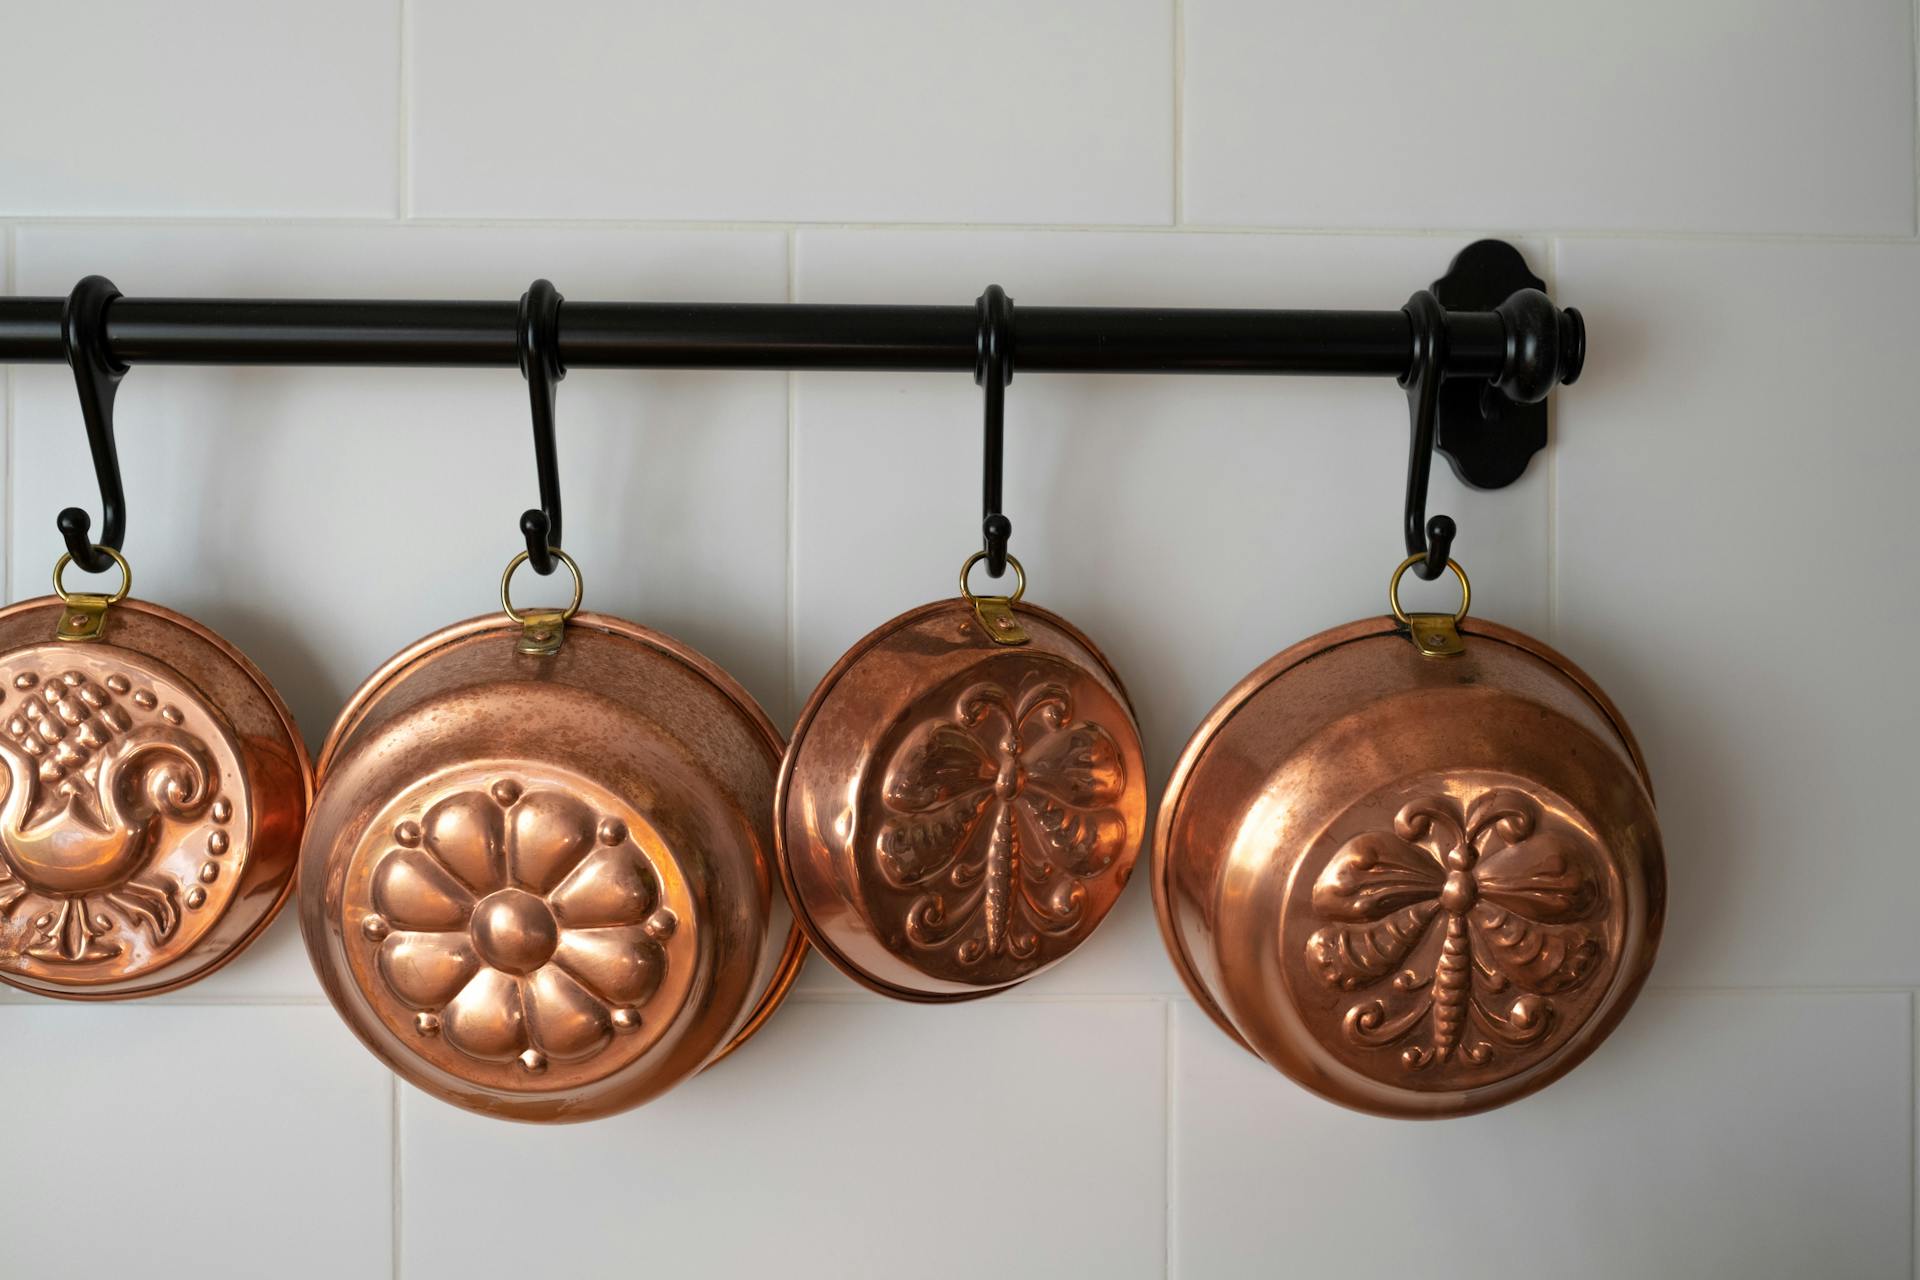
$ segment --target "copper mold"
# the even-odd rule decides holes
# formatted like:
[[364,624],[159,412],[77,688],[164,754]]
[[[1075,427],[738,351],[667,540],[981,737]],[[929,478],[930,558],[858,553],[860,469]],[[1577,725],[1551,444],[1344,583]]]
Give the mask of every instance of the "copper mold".
[[61,598],[43,596],[0,610],[0,758],[8,783],[0,808],[0,981],[41,994],[78,1000],[147,996],[193,983],[232,959],[266,928],[292,891],[298,844],[313,786],[307,754],[285,706],[260,671],[223,639],[193,620],[143,600],[117,599],[91,619],[99,638],[77,643],[54,638],[71,619]]
[[1156,822],[1152,880],[1163,939],[1195,999],[1228,1035],[1307,1088],[1338,1103],[1382,1115],[1419,1118],[1469,1114],[1509,1102],[1547,1085],[1585,1059],[1624,1015],[1649,973],[1662,926],[1666,876],[1649,780],[1626,722],[1594,683],[1558,653],[1516,630],[1476,620],[1462,623],[1459,655],[1425,657],[1391,617],[1340,626],[1286,650],[1249,675],[1206,718],[1179,759]]
[[[782,881],[815,948],[857,982],[895,998],[935,1003],[983,996],[1023,981],[1063,958],[1090,935],[1123,890],[1146,832],[1146,789],[1138,731],[1126,692],[1104,656],[1082,633],[1052,612],[1022,603],[954,598],[903,613],[862,639],[828,672],[803,710],[781,770],[774,806]],[[985,630],[991,623],[1007,635],[1024,629],[1025,643],[996,642]]]
[[427,637],[391,660],[355,694],[330,734],[319,759],[320,788],[302,852],[301,927],[329,999],[361,1040],[394,1071],[429,1093],[476,1112],[527,1121],[581,1121],[636,1106],[701,1070],[747,1039],[780,1003],[804,959],[804,944],[774,879],[770,806],[782,740],[753,699],[719,668],[671,638],[622,620],[583,612],[566,623],[559,651],[539,656],[516,649],[524,629],[501,614],[470,620]]

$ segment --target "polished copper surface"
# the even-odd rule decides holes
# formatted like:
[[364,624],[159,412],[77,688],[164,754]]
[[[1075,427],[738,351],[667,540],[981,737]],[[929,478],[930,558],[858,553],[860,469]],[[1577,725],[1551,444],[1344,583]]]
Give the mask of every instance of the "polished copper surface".
[[1284,651],[1244,679],[1201,724],[1176,766],[1156,823],[1152,877],[1163,938],[1196,999],[1228,1034],[1297,1081],[1333,1101],[1383,1115],[1427,1118],[1486,1110],[1541,1088],[1581,1062],[1622,1017],[1650,971],[1664,916],[1665,873],[1650,784],[1625,721],[1590,679],[1542,643],[1495,623],[1463,621],[1458,656],[1425,657],[1391,617],[1340,626]]
[[1131,706],[1118,678],[1093,644],[1060,617],[1024,602],[1010,606],[1029,639],[1013,646],[988,638],[971,602],[956,597],[897,616],[855,645],[824,678],[803,711],[781,771],[774,818],[782,875],[795,910],[816,947],[846,973],[874,990],[908,1000],[939,1001],[983,996],[1024,980],[1064,957],[1097,927],[1124,888],[1147,828],[1144,765]]
[[522,626],[500,614],[464,622],[417,642],[371,678],[345,708],[319,756],[320,786],[302,855],[301,921],[310,955],[331,1000],[362,1041],[394,1070],[419,1087],[468,1109],[525,1121],[584,1120],[638,1105],[719,1059],[758,1027],[786,994],[805,951],[774,877],[769,813],[782,740],[752,699],[722,671],[674,640],[619,619],[584,613],[565,624],[562,646],[549,656],[519,652]]
[[173,989],[204,977],[245,948],[270,922],[292,890],[297,848],[313,785],[307,755],[286,708],[258,670],[220,637],[188,618],[147,602],[124,598],[104,610],[101,638],[74,644],[54,638],[67,609],[57,597],[42,597],[0,610],[0,759],[8,784],[0,809],[0,981],[42,994],[78,999],[128,998]]

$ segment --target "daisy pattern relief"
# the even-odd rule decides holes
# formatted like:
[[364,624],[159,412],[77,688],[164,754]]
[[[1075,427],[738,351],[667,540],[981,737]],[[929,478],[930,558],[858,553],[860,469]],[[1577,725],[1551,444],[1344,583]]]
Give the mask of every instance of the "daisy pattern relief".
[[583,1062],[641,1023],[641,1008],[660,984],[675,917],[661,902],[658,876],[622,821],[602,817],[573,795],[502,780],[485,789],[462,790],[434,802],[418,821],[401,821],[392,833],[395,846],[381,857],[371,873],[371,912],[362,924],[364,936],[378,945],[377,970],[388,991],[416,1012],[415,1028],[475,1060],[518,1064],[535,1074],[552,1062]]

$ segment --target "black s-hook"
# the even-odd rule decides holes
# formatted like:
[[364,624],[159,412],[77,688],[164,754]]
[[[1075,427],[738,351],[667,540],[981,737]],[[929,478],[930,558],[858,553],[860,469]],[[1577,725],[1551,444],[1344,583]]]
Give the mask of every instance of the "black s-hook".
[[1403,527],[1407,555],[1425,557],[1412,568],[1420,579],[1432,580],[1445,570],[1457,530],[1455,522],[1447,515],[1435,515],[1429,520],[1425,515],[1433,456],[1440,387],[1448,354],[1445,310],[1429,290],[1416,292],[1403,309],[1412,328],[1412,359],[1399,384],[1406,390],[1411,422]]
[[90,537],[91,519],[84,509],[70,506],[59,513],[56,523],[74,563],[87,572],[98,573],[113,567],[113,559],[95,547],[122,548],[126,524],[125,500],[113,428],[113,408],[118,385],[128,366],[114,361],[107,344],[106,313],[110,303],[123,295],[107,278],[95,275],[80,280],[68,297],[62,313],[62,337],[67,359],[73,372],[102,501],[102,529],[97,540]]
[[520,522],[530,566],[541,576],[553,573],[556,563],[551,551],[562,546],[562,513],[555,426],[556,389],[566,372],[559,355],[558,316],[563,298],[548,279],[537,279],[519,301],[516,336],[520,368],[529,386],[540,506],[524,512]]
[[1002,511],[1005,391],[1013,374],[1013,302],[1001,287],[993,283],[977,300],[979,323],[976,352],[975,382],[984,388],[983,544],[989,576],[999,578],[1006,572],[1011,521]]

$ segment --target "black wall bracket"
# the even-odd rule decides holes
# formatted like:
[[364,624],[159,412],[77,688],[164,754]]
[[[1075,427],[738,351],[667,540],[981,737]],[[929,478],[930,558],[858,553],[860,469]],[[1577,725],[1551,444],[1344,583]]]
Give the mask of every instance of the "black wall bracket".
[[1505,241],[1481,240],[1464,248],[1430,290],[1447,313],[1492,311],[1501,316],[1510,348],[1502,375],[1490,380],[1446,376],[1439,386],[1435,445],[1461,481],[1480,490],[1502,488],[1518,479],[1548,438],[1547,395],[1556,384],[1568,385],[1577,380],[1585,359],[1585,326],[1578,310],[1555,308],[1544,292],[1546,283],[1531,272],[1518,249]]

